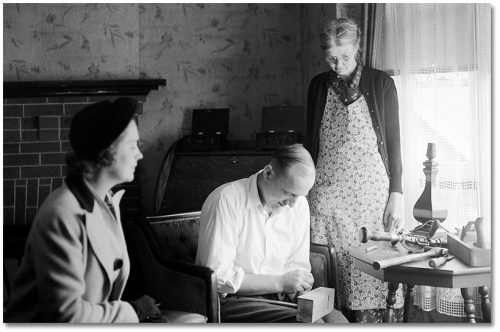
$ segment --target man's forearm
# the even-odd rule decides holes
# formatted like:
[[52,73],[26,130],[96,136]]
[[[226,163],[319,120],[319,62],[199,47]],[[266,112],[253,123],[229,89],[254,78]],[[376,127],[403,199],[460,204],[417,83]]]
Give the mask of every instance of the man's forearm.
[[242,295],[260,295],[265,294],[278,293],[283,292],[283,277],[280,275],[263,275],[245,274],[243,281],[237,293],[237,294]]

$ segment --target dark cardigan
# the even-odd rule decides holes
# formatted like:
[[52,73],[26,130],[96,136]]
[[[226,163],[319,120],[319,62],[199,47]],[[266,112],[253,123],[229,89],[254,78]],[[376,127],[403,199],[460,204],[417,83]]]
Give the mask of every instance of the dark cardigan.
[[[364,96],[369,108],[373,126],[376,134],[378,145],[378,149],[385,165],[390,182],[390,192],[397,192],[402,193],[402,168],[400,142],[400,135],[397,91],[393,80],[389,75],[382,71],[366,67],[364,67],[362,71],[361,77],[359,85],[361,92]],[[319,133],[327,96],[329,71],[315,76],[311,81],[308,91],[307,110],[307,131],[306,146],[316,163],[319,150]]]

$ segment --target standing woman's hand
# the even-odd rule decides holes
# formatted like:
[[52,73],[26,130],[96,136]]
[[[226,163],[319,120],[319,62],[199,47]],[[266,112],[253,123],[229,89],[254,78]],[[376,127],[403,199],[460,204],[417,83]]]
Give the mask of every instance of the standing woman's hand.
[[383,221],[384,227],[384,231],[388,232],[392,232],[396,229],[399,229],[401,224],[403,211],[403,197],[401,193],[397,192],[391,192],[384,212]]

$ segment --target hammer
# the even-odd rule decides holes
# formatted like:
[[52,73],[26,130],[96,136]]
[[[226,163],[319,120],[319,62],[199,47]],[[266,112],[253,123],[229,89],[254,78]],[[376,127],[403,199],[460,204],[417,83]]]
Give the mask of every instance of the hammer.
[[444,256],[448,255],[448,249],[437,247],[425,247],[423,253],[411,254],[404,256],[394,258],[376,262],[373,263],[373,267],[377,270],[386,268],[388,267],[416,261],[426,258],[431,257],[437,257]]

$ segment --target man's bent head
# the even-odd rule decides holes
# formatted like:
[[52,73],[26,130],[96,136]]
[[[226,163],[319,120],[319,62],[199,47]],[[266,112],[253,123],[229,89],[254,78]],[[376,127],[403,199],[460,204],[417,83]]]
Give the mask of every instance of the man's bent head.
[[265,166],[263,173],[264,182],[261,189],[263,197],[268,206],[275,208],[286,205],[293,207],[296,201],[299,196],[306,196],[314,184],[315,178],[315,168],[314,163],[308,151],[300,144],[294,144],[280,149],[275,152],[269,164]]

